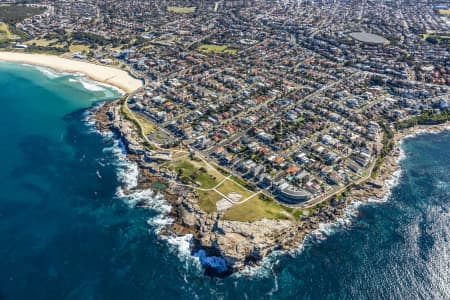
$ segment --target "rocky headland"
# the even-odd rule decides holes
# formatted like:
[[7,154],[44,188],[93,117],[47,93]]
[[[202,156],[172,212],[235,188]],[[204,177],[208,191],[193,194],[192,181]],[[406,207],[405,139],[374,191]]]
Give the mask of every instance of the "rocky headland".
[[[433,126],[419,126],[395,133],[393,140],[394,146],[392,151],[387,155],[374,176],[361,184],[353,186],[344,193],[332,198],[324,205],[317,205],[296,219],[279,220],[275,219],[263,219],[252,222],[242,222],[222,220],[220,212],[206,213],[199,207],[197,195],[188,187],[177,183],[176,175],[166,169],[162,168],[160,163],[147,159],[145,143],[136,125],[133,121],[124,117],[119,100],[105,103],[94,111],[96,126],[101,131],[112,131],[126,146],[128,159],[137,163],[139,169],[138,184],[132,191],[153,188],[155,184],[163,184],[165,188],[158,191],[171,206],[171,213],[166,217],[174,220],[159,233],[160,235],[177,236],[192,235],[190,246],[192,255],[197,255],[202,250],[202,257],[214,258],[216,260],[204,260],[203,264],[208,274],[219,276],[224,276],[241,270],[247,266],[257,265],[265,257],[274,250],[282,250],[287,252],[296,249],[300,246],[306,235],[319,228],[320,224],[335,222],[346,218],[345,209],[352,203],[356,201],[366,201],[373,198],[382,199],[386,197],[392,186],[392,182],[398,171],[401,152],[401,142],[405,137],[422,131],[433,132],[441,131],[447,127],[447,123]],[[145,206],[145,202],[137,204]]]

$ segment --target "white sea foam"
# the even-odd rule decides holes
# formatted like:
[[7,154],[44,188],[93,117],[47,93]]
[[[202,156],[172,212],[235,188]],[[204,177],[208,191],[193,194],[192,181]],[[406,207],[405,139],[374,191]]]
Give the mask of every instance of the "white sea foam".
[[[129,190],[137,186],[138,182],[138,176],[139,172],[137,164],[124,159],[125,158],[121,157],[117,160],[116,167],[117,165],[118,178],[120,182],[121,182],[125,189]],[[122,154],[121,150],[117,148],[112,149],[113,154],[117,155]],[[123,193],[118,193],[122,190],[119,189],[117,194],[120,198]]]
[[[137,191],[131,193],[127,193],[120,187],[119,187],[115,196],[123,201],[131,207],[135,207],[137,204],[156,213],[154,216],[150,217],[147,221],[150,227],[150,231],[156,234],[159,239],[165,241],[169,247],[169,251],[177,255],[184,269],[192,271],[199,274],[202,270],[201,263],[199,258],[191,255],[190,246],[192,235],[188,234],[189,235],[180,236],[160,234],[162,229],[173,223],[174,220],[167,216],[171,210],[171,207],[162,195],[156,193],[149,189]],[[119,179],[122,178],[124,185],[130,185],[130,182],[134,181],[130,172],[120,170],[124,166],[123,163],[119,163]]]
[[198,275],[200,275],[202,271],[202,265],[199,258],[191,255],[190,246],[191,241],[193,237],[191,234],[189,234],[182,236],[160,236],[163,240],[167,241],[168,245],[170,245],[169,249],[176,253],[184,269],[195,273]]
[[69,82],[73,83],[77,83],[83,86],[84,89],[94,92],[100,92],[104,93],[107,97],[113,97],[114,95],[114,91],[113,93],[112,89],[121,95],[123,95],[123,91],[113,86],[104,84],[96,81],[94,81],[86,77],[81,74],[74,74],[72,78],[69,79]]
[[55,70],[46,67],[38,66],[33,66],[33,68],[34,68],[50,79],[54,79],[70,75],[69,73],[55,71]]
[[190,248],[190,242],[193,235],[177,236],[171,236],[159,235],[160,231],[174,220],[168,217],[171,207],[161,194],[156,193],[150,189],[130,191],[137,186],[139,173],[138,164],[127,159],[125,146],[121,140],[115,139],[113,133],[109,131],[98,131],[95,127],[95,122],[92,110],[87,110],[84,116],[84,120],[86,125],[102,135],[105,140],[113,142],[111,146],[103,148],[103,153],[112,153],[115,159],[113,164],[116,166],[118,179],[121,184],[117,189],[116,196],[132,208],[138,204],[157,213],[146,221],[151,228],[161,239],[166,240],[172,251],[176,251],[181,261],[185,263],[186,268],[192,267],[196,270],[201,271],[201,265],[199,259],[191,255]]
[[[274,275],[273,272],[273,266],[279,262],[279,257],[282,255],[289,255],[296,256],[301,254],[305,248],[305,244],[320,242],[340,230],[344,230],[351,225],[354,218],[358,217],[359,211],[361,206],[369,202],[384,202],[388,200],[390,196],[392,188],[398,184],[402,174],[402,169],[399,167],[385,183],[389,187],[385,195],[382,199],[374,198],[370,198],[366,201],[354,200],[344,210],[344,217],[329,223],[320,223],[319,228],[308,233],[298,247],[288,251],[275,251],[263,259],[259,265],[245,268],[234,276],[246,276],[267,278]],[[400,146],[400,154],[398,158],[398,163],[406,157],[404,150]]]
[[162,229],[173,223],[174,220],[168,216],[171,210],[170,204],[164,199],[163,195],[156,193],[150,189],[129,191],[137,186],[139,173],[137,164],[127,159],[125,149],[123,144],[120,140],[114,139],[113,145],[104,149],[104,151],[114,154],[118,178],[123,186],[117,188],[116,197],[120,199],[131,207],[135,207],[137,204],[150,210],[156,214],[147,220],[151,230],[157,235],[159,239],[164,240],[169,246],[169,250],[176,254],[185,269],[198,273],[202,272],[201,263],[199,258],[191,255],[190,246],[192,235],[177,236],[173,235],[164,235],[160,234]]
[[124,95],[125,93],[123,90],[115,86],[105,83],[93,80],[85,76],[84,74],[80,73],[75,73],[71,74],[74,77],[68,80],[71,82],[81,84],[85,89],[96,92],[106,92],[112,90],[113,90],[120,94],[120,95]]
[[244,267],[244,269],[239,272],[233,274],[232,277],[239,278],[243,276],[249,277],[262,278],[270,278],[273,274],[273,267],[280,262],[278,261],[282,255],[291,254],[290,252],[286,251],[277,250],[270,253],[270,254],[263,258],[259,264],[252,266],[248,266]]
[[346,221],[345,223],[344,218],[339,218],[334,221],[335,222],[329,223],[321,223],[319,224],[319,228],[312,232],[316,232],[320,233],[321,237],[325,238],[332,235],[340,229],[344,228],[346,225]]
[[262,260],[258,265],[252,266],[247,266],[239,272],[232,274],[231,277],[238,279],[244,277],[256,278],[261,279],[266,279],[271,278],[274,280],[273,287],[267,294],[267,295],[271,296],[279,290],[278,281],[278,277],[274,270],[274,266],[280,262],[280,257],[283,255],[290,254],[286,251],[274,251],[262,259]]
[[116,86],[105,83],[94,81],[92,81],[101,86],[102,86],[107,89],[116,91],[119,95],[123,96],[125,93],[124,91]]
[[87,110],[83,113],[83,121],[85,125],[86,123],[88,130],[88,132],[93,133],[97,133],[101,135],[102,136],[104,136],[106,134],[111,135],[113,134],[109,132],[105,132],[105,133],[98,130],[97,129],[95,126],[96,122],[94,118],[93,110],[91,109]]
[[79,83],[87,90],[89,90],[95,92],[101,92],[105,91],[105,87],[98,83],[88,79],[88,78],[80,76],[77,76],[79,77],[69,79],[70,82],[75,82]]
[[191,242],[193,238],[193,234],[188,234],[181,236],[162,234],[160,234],[162,229],[173,223],[173,219],[167,216],[171,209],[171,206],[166,202],[162,196],[154,198],[158,201],[152,200],[147,207],[158,213],[146,221],[150,226],[151,230],[156,234],[159,239],[166,242],[169,247],[169,251],[176,255],[181,263],[184,270],[188,270],[198,275],[199,275],[203,272],[201,258],[197,256],[193,256],[191,252]]
[[84,89],[96,92],[103,92],[107,93],[112,90],[116,91],[120,95],[124,95],[125,93],[123,90],[115,86],[105,83],[96,81],[89,78],[84,75],[84,74],[76,72],[72,73],[57,71],[53,69],[46,67],[27,64],[23,62],[23,66],[31,67],[39,71],[49,79],[54,79],[68,76],[72,77],[68,81],[72,83],[78,83],[82,85]]
[[200,250],[194,254],[194,256],[199,258],[200,263],[205,266],[208,266],[220,272],[226,272],[228,268],[225,259],[221,257],[211,256],[207,256],[205,250]]
[[21,63],[22,66],[34,68],[37,66],[25,63]]
[[366,203],[366,202],[360,200],[356,200],[356,199],[353,201],[348,205],[344,208],[344,217],[345,215],[344,221],[346,224],[347,225],[351,224],[352,219],[358,216],[360,207]]
[[[272,269],[279,261],[280,256],[285,255],[289,255],[296,256],[301,254],[305,248],[305,244],[313,242],[315,243],[332,235],[340,230],[344,230],[350,226],[354,220],[359,215],[360,207],[369,203],[382,203],[388,201],[391,195],[393,188],[399,184],[403,171],[399,163],[406,158],[406,154],[403,148],[403,142],[407,139],[415,137],[422,134],[438,134],[443,131],[437,131],[421,130],[406,136],[399,142],[399,155],[397,159],[398,168],[384,183],[387,187],[386,192],[382,198],[369,197],[366,201],[355,200],[345,207],[344,212],[344,218],[338,218],[335,222],[325,223],[320,223],[319,228],[306,235],[302,242],[300,242],[298,247],[288,251],[274,251],[263,259],[259,265],[246,267],[241,271],[232,275],[237,278],[244,276],[263,278],[274,277],[274,288],[276,292],[277,288],[277,278]],[[450,126],[446,126],[443,130],[450,130]]]

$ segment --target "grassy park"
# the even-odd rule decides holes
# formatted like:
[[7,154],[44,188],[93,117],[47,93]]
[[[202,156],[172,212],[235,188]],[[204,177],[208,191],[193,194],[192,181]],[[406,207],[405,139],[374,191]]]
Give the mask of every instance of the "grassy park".
[[198,197],[198,204],[200,208],[204,211],[208,213],[215,212],[217,211],[216,203],[223,198],[222,195],[221,195],[213,190],[211,191],[205,191],[197,190],[196,193]]
[[8,24],[1,22],[0,23],[0,41],[4,41],[15,40],[20,39],[20,37],[12,33],[10,29]]
[[171,162],[168,167],[175,170],[180,177],[183,183],[188,184],[198,184],[199,188],[206,189],[210,189],[215,187],[224,178],[221,174],[212,170],[203,162],[188,158],[184,158],[179,160]]
[[272,199],[262,194],[258,194],[244,203],[235,205],[229,209],[225,212],[222,218],[226,220],[247,222],[260,220],[264,218],[271,219],[287,219],[292,218],[290,211],[292,210],[279,204]]
[[203,44],[198,47],[198,49],[201,51],[207,53],[214,53],[218,54],[225,53],[234,54],[238,51],[235,49],[231,49],[226,45],[221,45],[207,44]]
[[81,52],[85,51],[86,52],[90,50],[90,47],[86,45],[78,44],[74,44],[69,46],[69,51],[72,52],[76,53],[77,52]]
[[26,42],[24,43],[28,45],[33,45],[41,47],[47,47],[60,48],[64,48],[65,46],[65,44],[59,42],[58,40],[54,39],[49,39],[51,40],[39,38],[37,39],[33,39]]
[[142,127],[144,134],[147,135],[153,132],[157,129],[157,126],[150,120],[141,114],[135,112],[134,115],[136,118],[140,123]]
[[235,183],[235,182],[229,180],[225,180],[221,185],[217,187],[217,190],[226,196],[227,196],[231,193],[236,193],[241,195],[242,196],[240,200],[243,200],[249,197],[254,193],[250,191],[240,185]]
[[197,7],[188,7],[172,6],[168,6],[167,9],[168,12],[178,13],[183,14],[187,13],[191,13],[195,12],[196,8]]

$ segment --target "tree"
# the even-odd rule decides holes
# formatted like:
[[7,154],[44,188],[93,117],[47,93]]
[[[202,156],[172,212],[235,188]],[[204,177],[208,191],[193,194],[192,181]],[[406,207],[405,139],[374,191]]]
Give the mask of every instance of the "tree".
[[439,42],[439,41],[436,37],[432,36],[428,36],[426,39],[427,42],[434,44],[438,44]]

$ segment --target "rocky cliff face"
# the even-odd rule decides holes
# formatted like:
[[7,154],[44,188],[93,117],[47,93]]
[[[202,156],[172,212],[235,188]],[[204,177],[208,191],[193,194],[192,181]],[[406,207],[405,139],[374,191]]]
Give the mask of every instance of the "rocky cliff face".
[[212,257],[224,259],[227,269],[227,273],[237,271],[248,265],[252,265],[257,263],[275,249],[290,249],[298,245],[305,233],[306,226],[300,222],[284,220],[269,220],[265,219],[254,222],[240,222],[221,220],[218,213],[206,213],[199,208],[196,196],[191,190],[185,187],[171,183],[157,170],[157,166],[153,168],[143,161],[136,152],[136,145],[140,145],[137,134],[131,130],[130,124],[120,118],[117,107],[114,103],[108,103],[96,111],[97,126],[101,130],[110,130],[116,133],[124,142],[125,146],[134,145],[133,150],[128,154],[128,158],[138,163],[140,169],[137,189],[149,188],[156,181],[163,182],[168,187],[164,192],[165,199],[172,204],[172,210],[170,216],[174,221],[169,228],[162,230],[161,234],[187,235],[192,233],[193,237],[191,248],[193,255],[201,251],[206,258]]
[[297,247],[306,234],[317,227],[320,222],[328,222],[333,220],[342,213],[343,205],[323,208],[308,217],[304,217],[300,220],[273,220],[265,219],[253,222],[241,222],[222,220],[219,213],[207,213],[201,210],[197,204],[197,197],[190,189],[180,185],[174,184],[169,175],[159,170],[158,165],[147,164],[140,154],[143,150],[143,141],[139,141],[139,135],[130,123],[122,119],[116,102],[109,102],[98,109],[96,113],[96,120],[99,130],[109,130],[117,134],[128,148],[128,158],[139,165],[139,172],[138,185],[135,189],[148,189],[156,182],[164,183],[167,187],[163,192],[165,200],[172,204],[172,210],[169,217],[175,221],[159,233],[163,235],[175,235],[180,236],[192,233],[191,250],[192,254],[199,256],[206,269],[212,271],[211,274],[222,276],[240,270],[246,266],[258,264],[264,257],[274,250],[290,250]]
[[182,234],[187,231],[194,233],[193,252],[203,249],[206,250],[207,255],[223,257],[226,261],[228,266],[234,271],[240,269],[246,265],[259,261],[274,249],[286,249],[288,244],[298,243],[300,238],[294,229],[292,221],[280,220],[270,220],[264,219],[260,221],[252,222],[240,222],[221,220],[217,213],[207,214],[202,211],[194,204],[183,199],[179,205],[175,205],[173,210],[175,217],[178,221],[173,224],[172,228],[176,234]]
[[196,253],[201,250],[205,250],[205,255],[211,257],[220,257],[224,259],[231,273],[242,269],[246,266],[258,264],[261,260],[274,250],[291,250],[297,248],[307,233],[318,228],[320,223],[334,221],[339,217],[343,215],[344,201],[335,201],[332,206],[324,207],[313,214],[309,217],[305,217],[300,220],[274,220],[264,219],[252,222],[242,222],[221,220],[218,213],[205,213],[197,206],[195,195],[192,193],[184,198],[179,197],[176,201],[173,201],[172,217],[176,220],[171,227],[172,234],[181,235],[188,233],[193,233],[192,253]]
[[136,162],[139,166],[139,183],[136,189],[148,189],[156,182],[163,183],[168,188],[163,191],[165,200],[172,204],[172,210],[169,217],[175,221],[159,233],[165,235],[176,235],[180,236],[192,234],[191,249],[192,254],[198,256],[207,270],[213,275],[223,276],[242,269],[246,266],[257,264],[273,250],[291,250],[298,247],[306,234],[318,228],[320,223],[329,223],[343,217],[345,208],[355,200],[366,200],[371,196],[383,197],[388,190],[386,182],[398,168],[399,145],[402,135],[398,135],[395,140],[397,146],[382,166],[376,178],[366,183],[356,186],[343,197],[331,199],[329,204],[316,207],[306,213],[298,220],[272,220],[264,219],[253,222],[241,222],[222,220],[220,213],[206,213],[199,208],[196,196],[190,189],[180,185],[174,184],[171,175],[159,170],[158,165],[149,164],[141,157],[139,149],[143,144],[133,127],[119,116],[116,103],[110,102],[98,109],[96,116],[97,125],[100,130],[111,130],[123,139],[126,145],[132,145],[128,158]]

